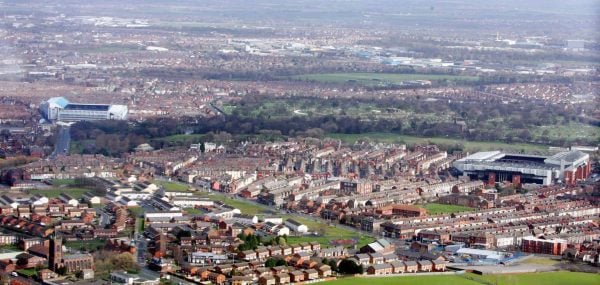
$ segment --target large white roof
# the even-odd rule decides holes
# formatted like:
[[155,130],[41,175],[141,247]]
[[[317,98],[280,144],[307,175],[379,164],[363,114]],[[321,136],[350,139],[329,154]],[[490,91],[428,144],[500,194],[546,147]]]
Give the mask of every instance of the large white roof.
[[557,165],[560,165],[562,161],[563,162],[568,165],[573,165],[581,163],[589,159],[589,154],[587,154],[577,150],[576,150],[571,151],[558,153],[550,157],[545,160],[545,163]]
[[62,108],[66,107],[69,103],[69,102],[66,98],[62,97],[52,97],[54,98],[51,98],[47,101],[49,104],[53,104],[58,106],[61,108]]
[[493,161],[505,155],[500,151],[488,151],[486,152],[478,152],[465,157],[457,161]]
[[501,259],[502,257],[501,253],[499,252],[494,251],[477,249],[467,248],[460,248],[457,252],[457,254],[466,254],[471,255],[486,256],[486,258],[491,259]]

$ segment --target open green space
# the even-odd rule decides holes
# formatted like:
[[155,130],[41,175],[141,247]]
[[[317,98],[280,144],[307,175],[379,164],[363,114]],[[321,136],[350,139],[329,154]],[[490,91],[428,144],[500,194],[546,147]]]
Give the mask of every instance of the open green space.
[[129,207],[128,210],[131,214],[132,216],[136,217],[140,217],[141,214],[143,209],[140,207]]
[[269,207],[257,204],[247,201],[240,199],[235,199],[227,197],[221,194],[213,193],[209,196],[212,201],[218,201],[222,202],[227,205],[239,209],[243,214],[252,215],[256,215],[268,212],[270,209]]
[[106,241],[101,239],[94,239],[92,240],[84,240],[70,241],[66,241],[64,244],[66,247],[84,251],[95,251],[99,248],[104,247],[106,243]]
[[[308,227],[310,232],[317,232],[319,235],[295,236],[288,236],[288,244],[295,244],[303,242],[308,242],[315,241],[320,242],[322,246],[327,247],[331,246],[331,240],[336,239],[357,239],[359,247],[367,244],[375,240],[373,237],[361,234],[361,233],[332,225],[328,225],[325,221],[316,218],[312,219],[294,216],[295,215],[286,214],[280,216],[285,220],[290,218],[304,224]],[[223,202],[225,204],[238,209],[244,214],[253,215],[259,215],[267,213],[274,210],[272,208],[241,199],[233,199],[219,193],[211,193],[209,196],[211,200]]]
[[219,107],[224,113],[228,115],[232,114],[233,110],[237,107],[235,105],[225,104],[224,104]]
[[73,188],[69,187],[67,188],[61,188],[39,189],[35,189],[25,190],[31,195],[39,194],[50,198],[55,198],[59,196],[59,195],[63,193],[67,194],[76,199],[80,199],[83,195],[85,193],[90,191],[89,189],[77,188]]
[[548,138],[551,140],[563,139],[567,141],[581,140],[585,140],[596,141],[600,140],[600,127],[574,122],[565,123],[556,125],[542,126],[533,129],[532,134],[535,138]]
[[542,152],[544,153],[548,151],[548,146],[543,145],[529,144],[494,142],[470,141],[460,139],[435,137],[431,138],[426,138],[401,135],[390,133],[373,133],[351,134],[329,133],[325,136],[334,139],[339,139],[347,143],[353,143],[359,140],[367,139],[374,142],[393,143],[404,143],[409,145],[430,143],[440,145],[447,145],[451,146],[456,145],[460,145],[464,146],[464,150],[471,152],[489,150],[502,150],[516,152]]
[[[336,239],[357,239],[359,247],[367,244],[375,240],[373,237],[351,230],[326,224],[326,221],[316,218],[312,219],[286,214],[281,216],[284,220],[291,218],[306,225],[312,233],[317,231],[318,235],[302,236],[297,237],[293,236],[288,237],[288,244],[295,244],[303,242],[308,242],[315,241],[320,242],[322,246],[327,247],[331,246],[331,240]],[[259,204],[239,198],[231,198],[219,192],[213,192],[209,193],[198,191],[193,194],[198,196],[207,197],[214,201],[219,201],[229,206],[239,209],[243,214],[254,215],[262,215],[273,211],[274,209],[265,205]],[[185,210],[192,214],[199,210],[187,208]],[[177,182],[169,182],[169,183],[187,187],[185,184]]]
[[188,191],[189,187],[187,185],[175,182],[156,180],[155,179],[154,183],[163,187],[167,192],[169,191],[173,192]]
[[183,208],[183,211],[187,213],[187,214],[194,215],[199,215],[204,213],[200,210],[195,208]]
[[352,285],[359,284],[382,285],[411,285],[415,284],[434,285],[478,285],[482,284],[475,281],[468,280],[463,277],[457,276],[410,276],[388,277],[374,277],[370,278],[364,277],[359,277],[343,278],[332,281],[319,283],[326,285]]
[[426,209],[428,214],[433,215],[454,213],[463,212],[476,210],[473,208],[456,205],[452,205],[433,203],[429,203],[421,206]]
[[204,134],[176,134],[178,135],[174,135],[153,139],[156,140],[163,140],[172,143],[194,143],[201,142],[205,136]]
[[405,81],[419,80],[442,81],[475,81],[479,79],[478,77],[470,76],[449,75],[427,74],[405,74],[383,73],[325,73],[321,74],[306,74],[287,77],[296,80],[303,80],[327,83],[353,83],[370,86],[378,85],[399,84]]
[[15,244],[6,244],[8,245],[4,245],[0,246],[0,252],[8,252],[17,251],[21,251],[21,249]]
[[75,179],[54,179],[51,181],[52,185],[57,186],[62,186],[71,185],[75,183]]
[[71,141],[69,149],[69,153],[74,154],[79,154],[83,153],[84,149],[89,145],[93,145],[95,142],[95,140],[94,140],[88,139],[90,140],[71,140]]
[[138,232],[143,232],[145,228],[145,222],[144,218],[137,218],[136,223],[136,225]]
[[519,261],[519,264],[528,264],[545,265],[552,266],[557,264],[561,262],[559,260],[541,256],[535,256],[533,257],[528,258],[521,260],[523,261]]
[[294,244],[304,242],[309,242],[314,241],[319,242],[322,246],[327,247],[332,246],[331,241],[338,239],[352,239],[357,240],[357,248],[358,248],[376,240],[371,236],[362,234],[361,232],[340,227],[333,224],[329,225],[323,220],[315,218],[311,219],[289,215],[284,215],[281,217],[285,220],[290,218],[306,225],[310,232],[315,232],[319,235],[293,236],[288,236],[288,244]]
[[473,285],[477,284],[518,285],[592,285],[600,284],[600,275],[596,274],[560,271],[560,272],[529,273],[519,274],[477,275],[473,274],[437,276],[428,275],[420,276],[377,277],[373,278],[358,277],[342,278],[337,280],[320,283],[327,285],[349,285],[360,284],[381,285],[403,285],[416,284],[439,285]]
[[598,274],[575,272],[562,271],[558,272],[531,273],[517,274],[508,274],[486,275],[481,276],[472,274],[468,274],[475,280],[484,282],[480,283],[490,282],[487,284],[510,285],[571,285],[569,284],[578,285],[595,285],[600,284],[600,275]]
[[37,275],[37,270],[34,268],[26,268],[28,269],[23,269],[17,270],[18,273],[24,276],[29,277],[33,277]]

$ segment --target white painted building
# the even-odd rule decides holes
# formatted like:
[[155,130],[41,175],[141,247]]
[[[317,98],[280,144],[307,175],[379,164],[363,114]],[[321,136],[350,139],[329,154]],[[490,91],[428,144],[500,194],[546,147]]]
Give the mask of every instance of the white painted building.
[[289,227],[292,231],[300,233],[306,233],[308,232],[308,228],[307,226],[292,219],[287,219],[284,224],[285,226]]

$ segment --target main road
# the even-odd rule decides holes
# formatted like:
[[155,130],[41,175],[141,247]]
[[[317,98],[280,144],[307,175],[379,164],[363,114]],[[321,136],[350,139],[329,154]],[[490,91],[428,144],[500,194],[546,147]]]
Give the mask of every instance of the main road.
[[60,126],[59,129],[57,136],[55,147],[55,149],[51,156],[51,159],[55,159],[57,156],[61,155],[65,155],[69,153],[70,143],[71,138],[70,135],[70,128],[67,126]]

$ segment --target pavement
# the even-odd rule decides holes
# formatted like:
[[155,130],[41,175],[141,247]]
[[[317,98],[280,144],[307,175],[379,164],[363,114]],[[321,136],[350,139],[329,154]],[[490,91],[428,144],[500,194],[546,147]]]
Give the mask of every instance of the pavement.
[[100,214],[100,225],[103,227],[110,224],[111,220],[111,218],[110,214],[106,213],[103,209],[97,209],[97,213],[98,211]]

